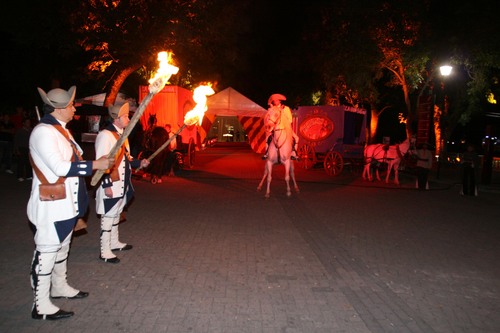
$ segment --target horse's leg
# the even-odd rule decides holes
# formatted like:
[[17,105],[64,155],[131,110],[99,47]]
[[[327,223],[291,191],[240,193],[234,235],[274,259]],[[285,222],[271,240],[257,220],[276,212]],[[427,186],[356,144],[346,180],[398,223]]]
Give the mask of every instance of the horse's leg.
[[288,158],[284,164],[285,168],[285,179],[287,190],[286,194],[289,198],[291,196],[290,179],[290,164],[291,160],[289,159]]
[[267,187],[265,197],[268,198],[270,197],[270,186],[272,178],[272,167],[273,165],[271,161],[267,160],[266,162],[267,174]]
[[397,185],[399,185],[399,163],[394,163],[393,167],[394,171],[394,183]]
[[376,179],[379,181],[381,181],[379,169],[380,167],[380,163],[375,169]]
[[392,162],[388,162],[387,165],[387,172],[385,180],[386,183],[389,183],[390,176],[393,165]]
[[389,183],[390,181],[390,175],[393,169],[394,171],[394,182],[397,184],[399,184],[398,177],[398,163],[394,162],[396,161],[392,161],[388,163],[388,168],[386,178],[386,183]]
[[267,160],[265,163],[264,173],[262,178],[257,188],[257,189],[259,192],[262,188],[263,184],[267,177],[268,173],[267,164]]
[[362,178],[365,180],[372,181],[372,177],[370,167],[371,169],[371,163],[369,162],[365,162],[365,164],[363,170]]
[[292,180],[294,187],[294,188],[297,193],[299,192],[299,188],[296,182],[294,171],[294,164],[292,160],[290,163],[290,176]]

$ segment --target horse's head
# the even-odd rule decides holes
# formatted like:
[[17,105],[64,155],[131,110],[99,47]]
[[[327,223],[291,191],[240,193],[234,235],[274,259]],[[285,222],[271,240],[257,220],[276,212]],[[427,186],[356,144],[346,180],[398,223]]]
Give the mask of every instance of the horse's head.
[[411,141],[412,143],[411,139],[407,138],[400,144],[399,145],[399,149],[404,156],[409,150],[412,144]]
[[272,123],[274,122],[268,120],[267,118],[265,121],[264,127],[265,125],[265,130],[268,134],[269,133],[273,131],[275,127],[275,123]]
[[281,109],[278,107],[271,107],[269,109],[265,119],[265,125],[266,131],[270,132],[273,131],[276,126],[280,121],[281,113]]

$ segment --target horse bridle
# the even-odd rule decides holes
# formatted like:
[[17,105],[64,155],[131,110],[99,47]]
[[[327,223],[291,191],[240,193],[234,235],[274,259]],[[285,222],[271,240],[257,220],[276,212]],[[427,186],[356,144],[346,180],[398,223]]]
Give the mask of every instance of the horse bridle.
[[[286,140],[286,131],[283,129],[273,129],[273,141],[275,145],[278,150],[285,144]],[[281,123],[282,114],[282,110],[280,108],[279,111],[279,116],[276,122],[271,120],[274,124],[274,127]],[[281,133],[285,132],[285,139],[280,147],[279,145],[278,147],[279,138],[281,137]],[[279,131],[280,132],[279,136],[276,138],[274,133]]]

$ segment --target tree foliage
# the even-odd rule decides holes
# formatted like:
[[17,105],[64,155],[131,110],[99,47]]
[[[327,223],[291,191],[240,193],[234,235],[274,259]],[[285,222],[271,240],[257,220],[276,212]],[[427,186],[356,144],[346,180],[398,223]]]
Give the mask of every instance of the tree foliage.
[[88,77],[94,80],[105,80],[106,84],[103,90],[108,91],[109,103],[112,103],[125,79],[131,74],[142,68],[150,70],[155,69],[156,53],[166,50],[172,50],[180,45],[196,46],[199,42],[196,34],[193,30],[198,18],[198,10],[202,10],[203,5],[198,6],[196,1],[171,0],[167,1],[146,0],[122,1],[93,0],[78,2],[68,18],[74,31],[78,37],[78,43],[89,57],[88,70]]
[[[498,11],[498,4],[491,0],[480,0],[474,3],[461,3],[434,0],[418,1],[399,1],[389,0],[377,1],[359,0],[355,1],[339,1],[322,7],[320,24],[309,37],[319,50],[317,62],[322,68],[325,89],[341,96],[358,96],[358,103],[370,104],[373,112],[386,109],[392,104],[397,108],[404,104],[407,135],[412,135],[419,98],[427,87],[440,85],[436,70],[442,61],[453,61],[457,75],[446,82],[447,92],[454,92],[455,97],[450,95],[450,112],[444,119],[451,130],[458,122],[467,123],[475,112],[479,112],[484,104],[486,94],[498,87],[497,76],[499,65],[498,59],[499,51],[498,38],[492,38],[500,28],[495,16]],[[344,91],[339,91],[339,77],[343,82]],[[399,100],[394,98],[395,92],[400,96]]]

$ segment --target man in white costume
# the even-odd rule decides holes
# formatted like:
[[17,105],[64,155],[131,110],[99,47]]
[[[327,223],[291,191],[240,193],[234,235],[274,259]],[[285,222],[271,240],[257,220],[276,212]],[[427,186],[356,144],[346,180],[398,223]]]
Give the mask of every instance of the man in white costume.
[[[273,94],[268,98],[268,103],[269,107],[264,119],[266,125],[269,121],[275,123],[272,131],[266,130],[266,148],[265,155],[261,158],[265,160],[268,158],[268,149],[275,131],[278,130],[282,130],[289,126],[292,127],[293,116],[289,107],[282,104],[282,100],[283,101],[287,100],[285,96],[281,94]],[[292,150],[291,159],[295,160],[298,158],[297,154],[297,150],[299,138],[293,130],[292,128],[293,141],[293,145]],[[281,122],[277,123],[271,119],[270,119],[273,114],[281,114],[284,116],[280,119],[286,119],[286,123]]]
[[[113,165],[103,177],[101,183],[96,192],[96,210],[101,216],[100,251],[100,259],[109,263],[119,263],[120,259],[111,251],[124,251],[132,249],[132,245],[120,242],[118,229],[120,221],[120,215],[127,204],[132,198],[134,194],[134,189],[131,182],[131,168],[145,168],[150,164],[147,159],[140,160],[135,160],[129,155],[130,149],[128,140],[127,139],[117,153]],[[112,149],[130,122],[129,115],[129,103],[124,103],[126,104],[110,106],[108,110],[113,122],[108,125],[104,130],[100,131],[96,139],[95,146],[96,156],[106,156]]]
[[[38,87],[39,93],[44,103],[43,109],[44,115],[37,126],[33,129],[29,142],[30,154],[34,170],[32,188],[27,208],[27,215],[33,227],[34,235],[35,249],[31,267],[31,283],[34,294],[34,301],[32,311],[32,319],[56,320],[71,317],[75,312],[62,310],[51,302],[50,297],[55,298],[80,299],[89,296],[88,292],[79,291],[70,286],[67,282],[67,262],[73,230],[78,218],[83,217],[88,209],[89,200],[84,176],[91,176],[94,169],[105,170],[111,166],[113,161],[104,157],[95,161],[84,161],[81,156],[83,151],[66,128],[67,123],[72,119],[76,110],[73,104],[77,87],[73,86],[67,91],[58,88],[52,89],[47,93]],[[39,178],[44,176],[48,183],[55,183],[61,176],[65,189],[65,198],[56,200],[42,201],[40,194],[40,186],[44,181]]]

